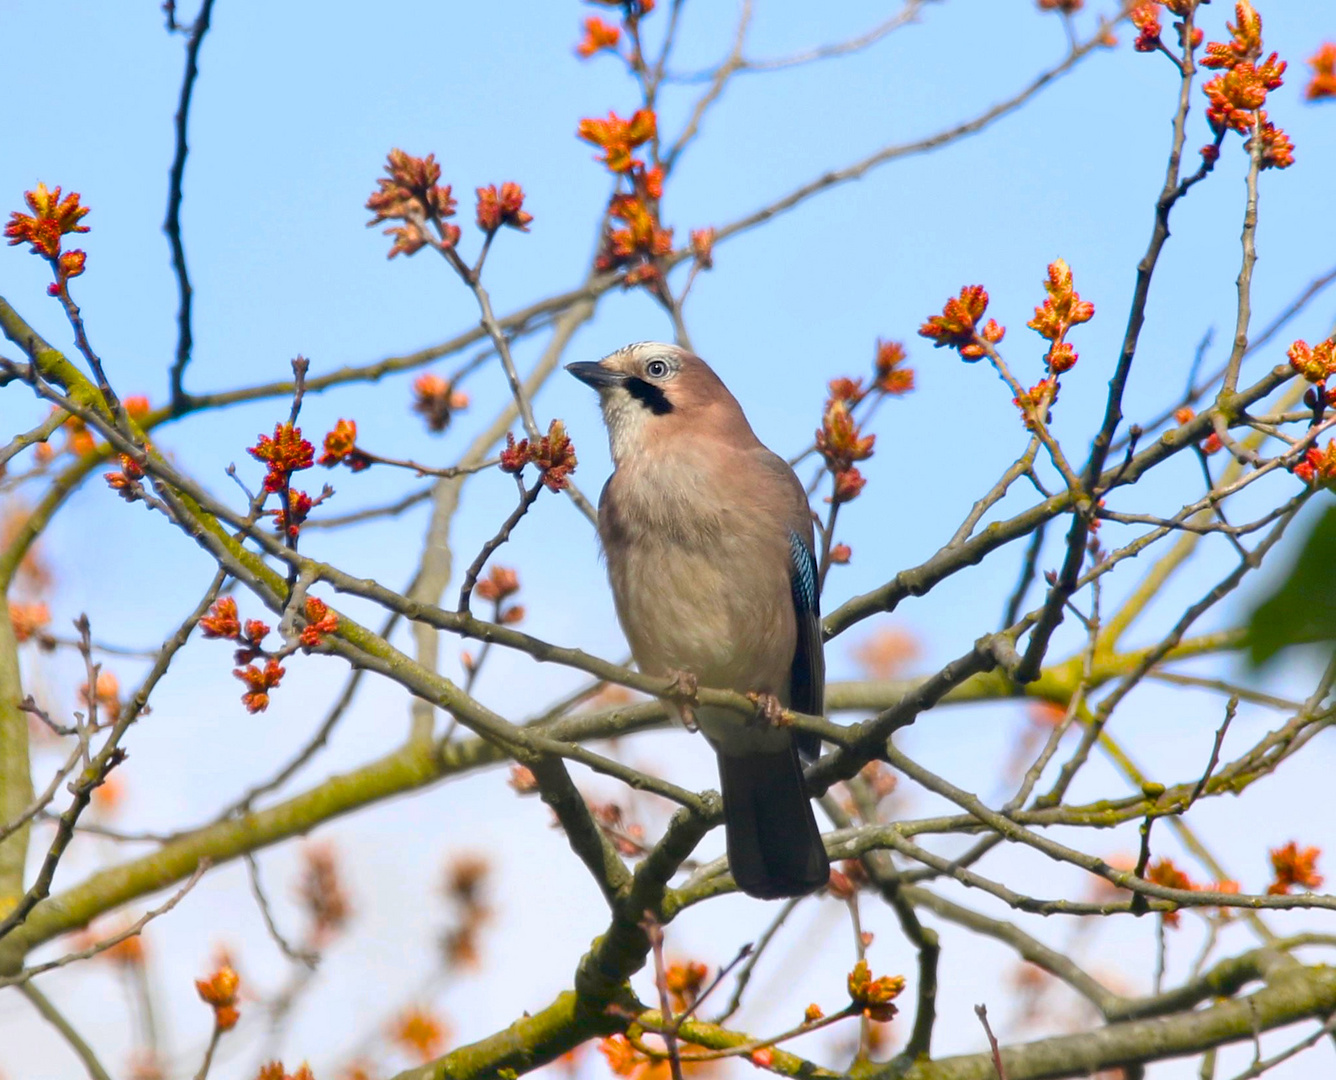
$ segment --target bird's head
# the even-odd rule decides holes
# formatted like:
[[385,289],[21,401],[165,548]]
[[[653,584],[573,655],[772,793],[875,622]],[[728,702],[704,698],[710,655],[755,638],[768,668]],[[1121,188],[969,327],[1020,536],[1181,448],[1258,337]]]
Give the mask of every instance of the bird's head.
[[677,345],[645,341],[623,347],[599,361],[567,364],[567,371],[598,391],[615,463],[651,451],[673,438],[695,436],[754,438],[738,404],[721,380],[704,361]]

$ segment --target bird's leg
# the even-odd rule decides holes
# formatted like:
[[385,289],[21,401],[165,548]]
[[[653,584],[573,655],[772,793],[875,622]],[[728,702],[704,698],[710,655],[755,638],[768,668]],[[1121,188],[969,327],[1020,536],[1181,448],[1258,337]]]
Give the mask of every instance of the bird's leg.
[[663,696],[677,707],[682,721],[687,730],[693,733],[698,731],[694,710],[697,703],[698,679],[693,673],[683,670],[674,670],[669,673],[672,677],[672,681],[666,690]]
[[792,726],[792,717],[784,708],[777,696],[771,693],[750,692],[746,695],[756,706],[756,713],[752,722],[759,726],[770,727],[779,727]]

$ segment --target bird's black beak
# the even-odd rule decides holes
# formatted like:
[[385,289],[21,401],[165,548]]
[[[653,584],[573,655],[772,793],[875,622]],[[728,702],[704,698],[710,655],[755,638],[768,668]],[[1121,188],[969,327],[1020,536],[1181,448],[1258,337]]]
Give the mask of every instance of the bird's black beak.
[[622,384],[625,380],[625,376],[618,372],[610,370],[598,362],[577,362],[566,365],[566,370],[581,381],[597,390],[603,389]]

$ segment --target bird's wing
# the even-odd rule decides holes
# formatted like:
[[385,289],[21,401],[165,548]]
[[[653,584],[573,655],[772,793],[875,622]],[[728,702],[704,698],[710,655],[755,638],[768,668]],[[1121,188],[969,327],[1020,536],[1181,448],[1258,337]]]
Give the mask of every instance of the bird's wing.
[[[790,584],[795,613],[796,643],[790,674],[790,707],[796,711],[817,715],[824,714],[824,660],[816,559],[808,541],[791,528],[790,533]],[[801,753],[810,760],[820,754],[820,738],[812,734],[798,734],[798,746]]]

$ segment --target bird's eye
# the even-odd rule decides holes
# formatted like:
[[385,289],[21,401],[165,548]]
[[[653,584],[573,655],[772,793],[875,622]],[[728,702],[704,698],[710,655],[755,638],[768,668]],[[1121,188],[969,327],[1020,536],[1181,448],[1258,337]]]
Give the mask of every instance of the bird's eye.
[[645,371],[648,376],[656,379],[665,377],[668,373],[669,369],[668,365],[663,359],[652,359],[646,365]]

